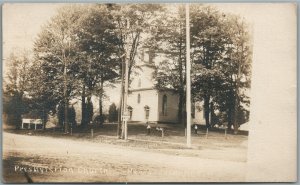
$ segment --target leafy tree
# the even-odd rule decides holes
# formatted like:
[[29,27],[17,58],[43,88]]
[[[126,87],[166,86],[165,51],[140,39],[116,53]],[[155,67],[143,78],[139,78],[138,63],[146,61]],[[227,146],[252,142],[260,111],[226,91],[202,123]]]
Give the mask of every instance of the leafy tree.
[[36,112],[43,121],[44,127],[42,128],[46,128],[46,124],[48,117],[48,113],[55,114],[56,112],[56,108],[57,104],[61,101],[61,97],[59,96],[58,92],[55,88],[56,83],[52,83],[48,77],[49,73],[47,75],[41,66],[42,65],[41,61],[35,60],[33,60],[33,64],[30,67],[28,82],[27,88],[26,92],[27,92],[29,97],[29,101],[28,102],[30,111],[32,111]]
[[[56,16],[53,17],[42,29],[35,43],[34,50],[37,62],[39,62],[38,67],[42,72],[42,76],[41,79],[45,80],[44,86],[41,84],[46,91],[52,90],[55,94],[60,100],[59,102],[65,102],[65,114],[68,114],[67,107],[68,107],[70,98],[75,96],[76,91],[75,90],[78,83],[75,79],[77,73],[72,69],[77,65],[75,61],[77,54],[77,32],[78,28],[76,24],[75,24],[80,17],[84,10],[79,6],[69,5],[71,6],[66,6],[59,10]],[[68,133],[69,128],[69,124],[63,124],[65,125],[65,132]],[[66,123],[68,122],[68,119],[64,119]]]
[[219,68],[218,63],[222,61],[222,54],[224,50],[225,42],[225,34],[223,30],[222,23],[223,15],[219,11],[214,8],[210,6],[199,6],[193,6],[191,13],[191,37],[193,68],[193,79],[192,86],[194,94],[194,98],[197,100],[204,100],[204,113],[207,127],[210,127],[210,103],[212,99],[213,94],[218,90],[221,83],[222,75]]
[[[64,126],[65,116],[65,106],[64,108],[65,104],[62,102],[58,105],[57,110],[57,114],[58,122],[59,126],[63,127]],[[68,119],[68,123],[73,126],[73,127],[77,125],[76,120],[76,113],[74,108],[73,105],[68,107],[68,115],[67,113]]]
[[4,78],[4,101],[3,110],[8,116],[8,121],[15,125],[17,129],[20,128],[22,116],[22,114],[27,112],[28,106],[26,99],[28,98],[26,92],[26,88],[28,84],[29,73],[30,61],[27,51],[19,51],[19,54],[12,52],[7,59],[8,68],[6,72],[6,76]]
[[226,30],[227,36],[227,42],[225,46],[225,53],[224,62],[219,64],[224,77],[224,82],[222,86],[223,91],[218,92],[216,100],[220,109],[227,112],[229,126],[234,125],[235,132],[236,134],[239,124],[246,122],[248,119],[249,112],[247,109],[250,103],[246,90],[250,88],[251,78],[250,80],[251,74],[252,48],[248,26],[243,19],[237,16],[228,14],[224,22],[224,30]]
[[158,64],[154,77],[157,81],[156,86],[161,89],[167,88],[171,88],[175,90],[179,95],[178,114],[179,122],[183,121],[185,109],[185,88],[186,78],[185,80],[186,73],[185,69],[186,61],[186,47],[185,20],[185,13],[184,9],[181,5],[178,10],[178,13],[174,14],[174,12],[167,12],[164,16],[163,26],[159,27],[156,33],[156,39],[157,49],[167,58]]
[[120,60],[117,58],[116,47],[119,38],[113,34],[114,25],[110,18],[109,13],[105,5],[95,5],[83,6],[78,5],[66,6],[59,10],[56,16],[54,16],[48,24],[44,26],[35,44],[35,51],[37,59],[40,63],[37,68],[44,72],[39,77],[52,85],[44,91],[53,90],[53,96],[58,97],[55,103],[63,101],[67,107],[69,99],[81,95],[82,99],[82,125],[84,126],[91,120],[87,107],[91,107],[88,104],[93,94],[100,96],[100,101],[102,101],[103,88],[106,82],[113,82],[118,76]]
[[94,94],[99,96],[100,114],[102,116],[102,103],[105,83],[114,82],[119,76],[118,71],[119,73],[120,60],[117,56],[118,54],[118,50],[117,46],[120,39],[115,35],[114,30],[116,29],[111,18],[110,13],[105,5],[93,5],[86,8],[86,10],[77,22],[77,27],[80,27],[77,33],[78,38],[77,43],[79,53],[76,68],[78,74],[77,78],[82,82],[82,124],[84,125],[88,123],[87,117],[86,115],[87,111],[85,108],[88,100]]
[[[248,104],[248,99],[243,92],[250,86],[251,52],[251,47],[246,25],[242,23],[240,17],[229,14],[224,14],[212,7],[208,6],[194,6],[192,12],[193,17],[191,30],[193,54],[193,89],[195,100],[204,100],[204,106],[206,125],[210,126],[209,115],[214,114],[213,110],[214,106],[210,107],[210,102],[215,102],[215,108],[226,112],[229,126],[236,122],[238,107],[241,106],[241,100]],[[235,124],[235,130],[239,127]]]
[[[238,107],[242,107],[249,104],[249,98],[245,95],[250,84],[251,54],[251,48],[247,26],[238,16],[222,13],[212,6],[200,5],[196,5],[191,8],[190,14],[191,20],[191,48],[192,70],[192,93],[194,101],[204,101],[204,113],[207,127],[218,122],[219,120],[214,110],[225,112],[229,125],[232,125],[240,112]],[[172,12],[168,13],[161,25],[156,31],[156,45],[152,43],[167,59],[160,63],[155,74],[157,81],[157,87],[162,88],[171,88],[176,90],[179,94],[179,113],[179,117],[184,115],[184,105],[185,97],[184,93],[185,81],[185,39],[186,35],[185,30],[185,16],[183,7],[180,7],[176,13]]]

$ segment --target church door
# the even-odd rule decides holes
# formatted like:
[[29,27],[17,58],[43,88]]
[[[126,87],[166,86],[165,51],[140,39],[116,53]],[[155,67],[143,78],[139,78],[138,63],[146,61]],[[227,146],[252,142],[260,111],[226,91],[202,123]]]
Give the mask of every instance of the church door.
[[146,105],[144,108],[145,112],[145,119],[148,120],[149,118],[150,111],[150,107]]

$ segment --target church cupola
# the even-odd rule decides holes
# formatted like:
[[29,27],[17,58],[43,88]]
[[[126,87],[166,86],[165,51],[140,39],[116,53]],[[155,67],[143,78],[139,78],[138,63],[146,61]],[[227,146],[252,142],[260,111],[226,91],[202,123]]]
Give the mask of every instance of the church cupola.
[[143,64],[142,64],[143,66],[154,67],[155,65],[155,51],[153,49],[147,48],[143,48],[141,51],[140,58],[141,56],[141,60]]

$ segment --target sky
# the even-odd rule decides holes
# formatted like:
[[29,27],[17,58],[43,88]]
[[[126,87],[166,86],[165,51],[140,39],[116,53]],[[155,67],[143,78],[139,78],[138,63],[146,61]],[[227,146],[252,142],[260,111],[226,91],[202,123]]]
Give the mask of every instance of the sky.
[[[65,4],[58,3],[24,3],[20,4],[14,3],[8,3],[3,5],[3,46],[4,58],[8,57],[7,56],[13,49],[18,48],[23,49],[21,48],[31,49],[33,45],[34,40],[39,32],[42,25],[49,21],[52,16],[55,15],[57,9]],[[253,12],[251,7],[249,7],[249,4],[213,4],[221,10],[225,12],[229,12],[239,14],[244,17],[248,20],[251,20]]]
[[3,9],[3,37],[4,45],[3,43],[4,54],[10,53],[13,48],[28,48],[28,49],[32,48],[33,43],[35,38],[40,30],[40,27],[48,21],[55,13],[57,8],[61,6],[61,4],[4,4]]

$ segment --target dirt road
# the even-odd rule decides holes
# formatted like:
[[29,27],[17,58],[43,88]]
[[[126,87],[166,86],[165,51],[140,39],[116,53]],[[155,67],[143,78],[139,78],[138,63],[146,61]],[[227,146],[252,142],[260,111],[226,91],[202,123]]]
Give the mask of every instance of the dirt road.
[[[110,144],[96,143],[91,142],[38,136],[21,135],[3,132],[3,163],[4,171],[3,178],[5,182],[26,182],[23,170],[27,172],[34,182],[205,182],[234,181],[243,182],[246,174],[245,162],[240,162],[219,160],[187,156],[180,156],[175,153],[161,153],[150,150],[143,151]],[[196,150],[194,149],[180,149],[183,150]]]

